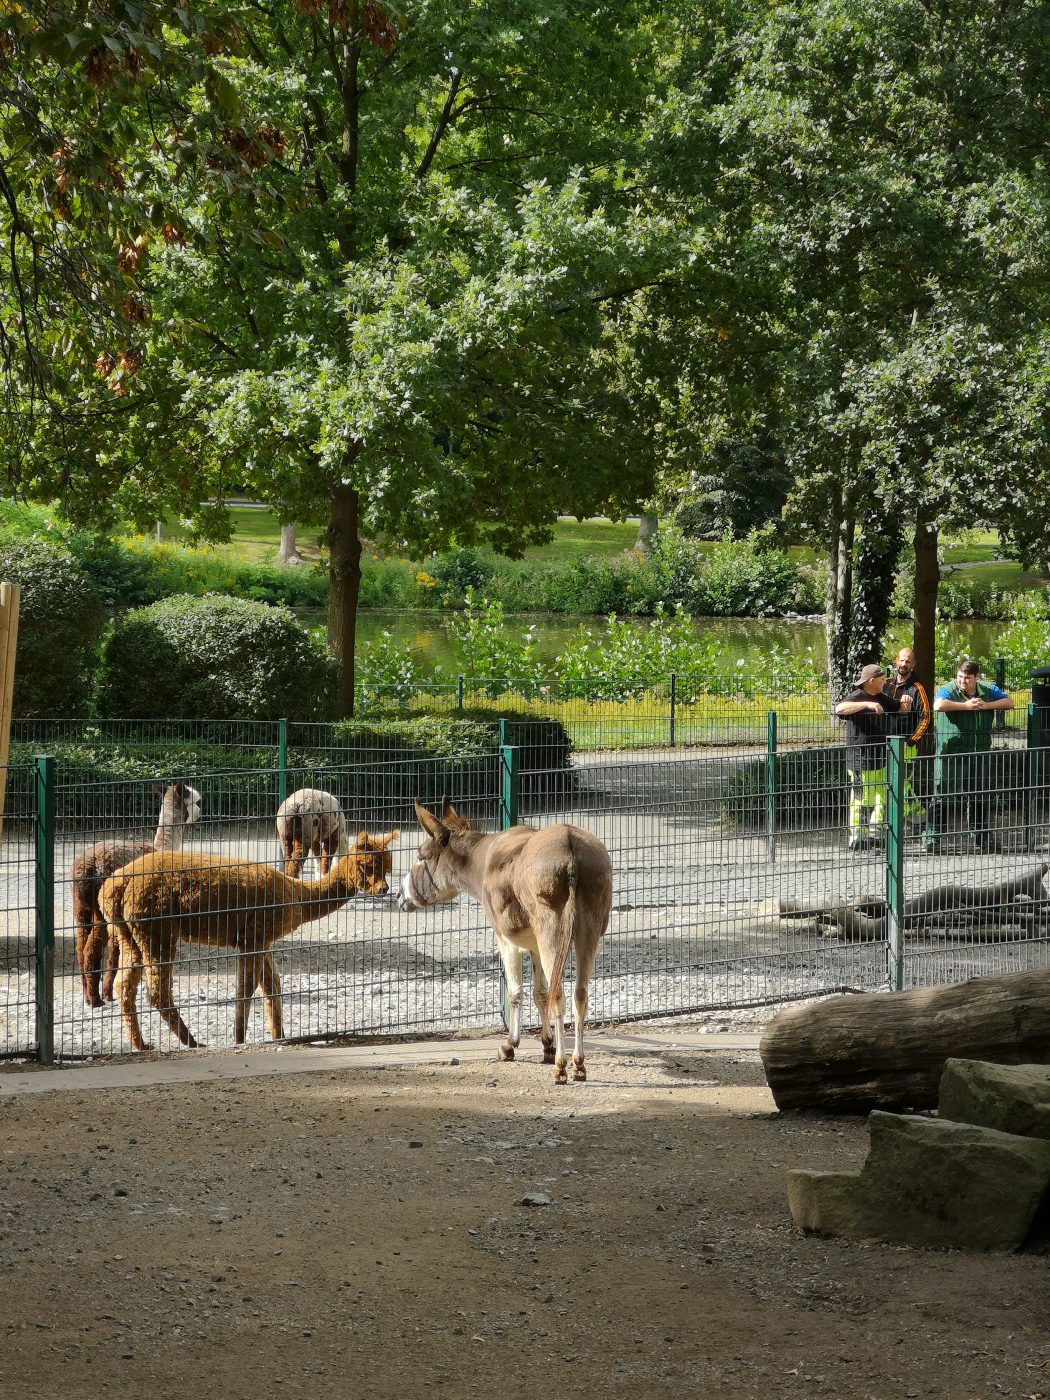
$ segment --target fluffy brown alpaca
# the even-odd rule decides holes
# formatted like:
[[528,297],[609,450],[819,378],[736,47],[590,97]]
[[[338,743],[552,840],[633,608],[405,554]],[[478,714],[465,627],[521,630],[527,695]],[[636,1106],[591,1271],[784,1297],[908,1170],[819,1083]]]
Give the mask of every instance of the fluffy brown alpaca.
[[362,831],[350,853],[340,858],[326,877],[314,882],[299,880],[262,863],[236,863],[228,857],[186,853],[151,853],[137,859],[106,880],[99,894],[100,909],[121,943],[117,993],[127,1036],[134,1050],[151,1049],[143,1040],[136,1007],[138,985],[145,974],[150,1001],[177,1039],[192,1049],[196,1044],[173,1002],[173,963],[180,941],[237,950],[235,1044],[243,1043],[249,1006],[256,987],[262,991],[268,1033],[275,1041],[283,1036],[279,978],[271,954],[272,945],[305,923],[323,918],[358,893],[387,894],[392,861],[389,848],[399,832],[379,838]]
[[[184,826],[198,820],[201,813],[201,795],[188,784],[175,783],[165,786],[154,784],[154,790],[162,799],[158,825],[153,840],[112,839],[95,842],[75,858],[69,870],[74,921],[76,962],[82,978],[85,1001],[92,1007],[102,1006],[104,1000],[113,1000],[113,987],[119,959],[119,942],[115,936],[110,939],[98,903],[98,895],[103,882],[117,870],[138,857],[153,851],[175,851],[181,846]],[[104,963],[105,976],[100,985]]]

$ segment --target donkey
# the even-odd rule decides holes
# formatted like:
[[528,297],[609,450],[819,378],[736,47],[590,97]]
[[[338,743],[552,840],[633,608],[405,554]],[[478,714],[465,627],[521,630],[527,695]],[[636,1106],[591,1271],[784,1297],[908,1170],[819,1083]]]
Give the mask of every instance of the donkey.
[[508,1036],[497,1051],[500,1060],[513,1060],[520,1041],[522,994],[522,952],[528,951],[533,966],[535,1002],[540,1014],[543,1062],[555,1064],[554,1083],[567,1083],[565,1042],[563,977],[571,948],[575,948],[576,966],[573,1079],[586,1080],[582,1032],[588,1005],[588,988],[599,941],[607,925],[612,899],[612,865],[606,846],[592,834],[573,825],[557,824],[541,830],[522,825],[494,834],[482,834],[461,817],[445,796],[440,820],[415,801],[415,812],[426,835],[398,893],[401,910],[412,911],[466,893],[480,901],[495,932],[508,986],[509,1008]]

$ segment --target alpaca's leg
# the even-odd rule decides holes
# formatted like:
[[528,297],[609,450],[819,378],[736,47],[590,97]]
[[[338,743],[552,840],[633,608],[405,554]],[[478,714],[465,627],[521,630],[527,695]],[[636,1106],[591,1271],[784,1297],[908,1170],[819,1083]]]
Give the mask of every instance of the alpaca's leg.
[[102,982],[101,991],[102,1000],[112,1002],[114,998],[114,989],[116,976],[120,961],[120,943],[118,938],[107,929],[105,972]]
[[242,1045],[245,1040],[247,1018],[255,988],[264,975],[263,966],[266,956],[265,952],[246,952],[237,959],[236,978],[235,1028],[234,1040],[236,1045]]
[[292,878],[297,878],[301,876],[307,854],[301,822],[296,822],[293,827],[285,851],[284,874]]
[[151,956],[146,956],[143,963],[151,1003],[158,1012],[171,1032],[188,1048],[197,1048],[198,1043],[191,1034],[174,1004],[173,991],[173,968],[170,957],[158,962]]
[[279,975],[274,964],[272,954],[267,952],[263,959],[261,976],[258,985],[263,995],[265,1016],[268,1033],[273,1040],[283,1039],[283,1028],[281,990]]
[[120,1006],[125,1033],[134,1051],[149,1051],[153,1047],[143,1039],[136,1007],[136,999],[143,972],[141,956],[137,948],[130,939],[119,938],[120,958],[115,987],[117,1000]]
[[89,1006],[96,1007],[102,1004],[99,988],[99,975],[107,932],[106,925],[98,908],[94,894],[89,894],[74,886],[75,961],[81,974],[85,1000]]

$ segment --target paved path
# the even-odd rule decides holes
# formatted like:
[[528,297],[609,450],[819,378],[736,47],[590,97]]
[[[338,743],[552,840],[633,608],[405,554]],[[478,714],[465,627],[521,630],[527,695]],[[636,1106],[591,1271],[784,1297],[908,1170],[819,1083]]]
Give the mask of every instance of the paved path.
[[[496,1067],[495,1048],[497,1034],[477,1038],[388,1043],[334,1048],[301,1046],[262,1050],[182,1052],[173,1057],[129,1060],[69,1068],[21,1067],[0,1068],[0,1098],[63,1090],[108,1089],[205,1082],[353,1069],[378,1069],[394,1066],[488,1060]],[[674,1051],[721,1050],[757,1051],[760,1035],[699,1032],[690,1028],[647,1028],[635,1032],[628,1029],[587,1032],[585,1047],[589,1052],[625,1055],[664,1054]],[[527,1045],[519,1053],[527,1057],[533,1047]]]

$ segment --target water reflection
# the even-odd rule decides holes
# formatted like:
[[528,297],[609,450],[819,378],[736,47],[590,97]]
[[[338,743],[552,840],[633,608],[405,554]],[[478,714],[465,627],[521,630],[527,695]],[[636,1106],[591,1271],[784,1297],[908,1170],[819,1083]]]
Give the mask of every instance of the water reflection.
[[[693,621],[698,641],[716,638],[723,651],[726,667],[767,653],[774,643],[802,660],[811,650],[817,666],[823,668],[826,657],[823,626],[819,621],[772,619],[710,618]],[[447,635],[441,612],[398,610],[364,610],[358,615],[358,644],[378,641],[384,631],[390,633],[396,644],[406,649],[420,664],[428,668],[438,665],[454,673],[458,668],[455,650]],[[506,625],[516,633],[535,626],[537,651],[541,659],[555,661],[566,643],[584,628],[599,638],[606,629],[605,618],[552,616],[545,614],[516,614],[508,616]],[[997,638],[1008,623],[968,619],[945,624],[955,652],[991,660],[997,653]],[[900,646],[911,642],[911,629],[905,621],[893,622],[886,637],[885,655],[889,659]],[[324,624],[324,612],[300,611],[299,616],[309,625]],[[649,619],[639,618],[636,624],[640,632],[648,628]]]

